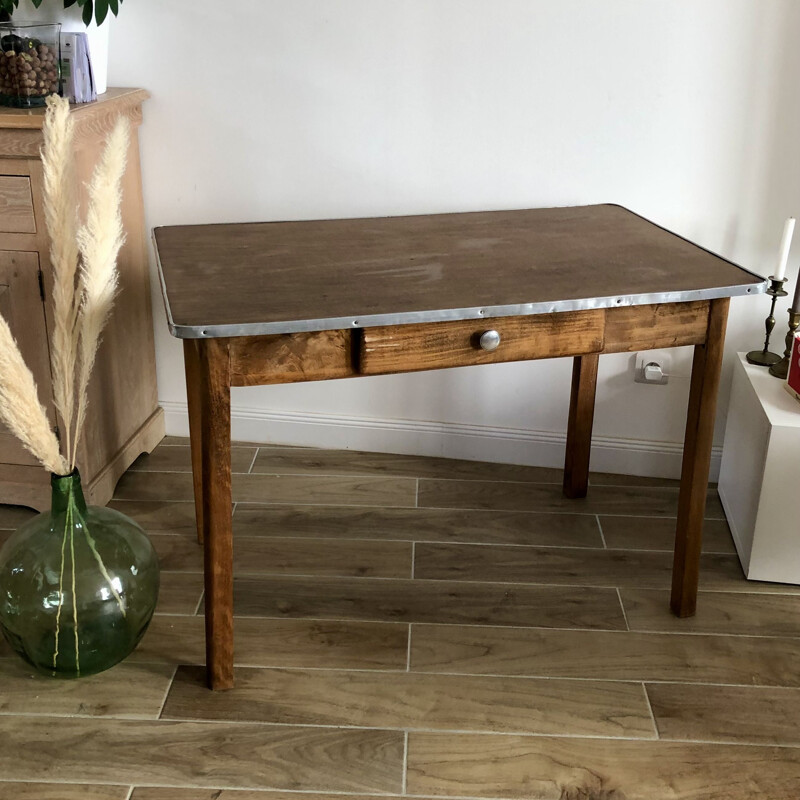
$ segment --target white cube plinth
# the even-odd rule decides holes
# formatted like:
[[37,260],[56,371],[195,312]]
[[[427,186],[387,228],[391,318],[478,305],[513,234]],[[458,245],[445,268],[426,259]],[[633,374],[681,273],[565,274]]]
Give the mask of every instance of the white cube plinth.
[[766,368],[748,364],[744,354],[740,353],[735,366],[726,427],[719,484],[719,493],[745,574],[749,579],[796,584],[800,584],[800,488],[798,481],[800,462],[800,403],[785,391],[782,381],[770,375]]

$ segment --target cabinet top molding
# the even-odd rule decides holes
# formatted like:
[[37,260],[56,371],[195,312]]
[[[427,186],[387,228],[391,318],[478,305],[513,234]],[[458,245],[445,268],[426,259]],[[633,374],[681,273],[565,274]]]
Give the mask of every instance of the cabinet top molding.
[[[142,120],[142,104],[150,95],[146,90],[131,88],[115,88],[109,90],[94,102],[83,104],[73,104],[70,109],[75,119],[75,145],[78,150],[87,145],[94,146],[98,138],[103,138],[111,130],[118,115],[123,114],[127,116],[134,127],[140,125]],[[45,108],[25,109],[0,108],[0,158],[11,159],[38,159],[43,142],[42,128],[45,112]]]
[[[128,108],[133,109],[141,106],[142,102],[151,96],[146,90],[133,88],[111,88],[94,102],[71,105],[71,111],[79,124],[84,124],[89,121],[103,117],[109,113],[118,113],[122,110]],[[0,128],[7,128],[41,130],[44,120],[45,108],[23,109],[0,107]]]

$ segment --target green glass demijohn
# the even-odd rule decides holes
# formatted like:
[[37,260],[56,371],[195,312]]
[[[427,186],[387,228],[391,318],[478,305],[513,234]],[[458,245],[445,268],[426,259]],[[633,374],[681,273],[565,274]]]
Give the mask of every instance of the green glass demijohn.
[[0,550],[0,629],[13,649],[39,671],[54,676],[70,678],[94,674],[110,668],[132,652],[146,630],[156,607],[159,585],[159,569],[156,554],[144,531],[128,517],[113,509],[85,505],[78,471],[65,476],[52,475],[52,509],[21,526]]

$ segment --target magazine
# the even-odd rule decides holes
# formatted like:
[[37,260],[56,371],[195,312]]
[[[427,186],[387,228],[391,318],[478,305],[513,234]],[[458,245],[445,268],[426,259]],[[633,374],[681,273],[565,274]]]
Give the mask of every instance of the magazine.
[[91,61],[87,34],[79,32],[67,32],[61,34],[61,58],[62,92],[63,96],[73,103],[84,103],[93,101],[97,99],[97,95]]

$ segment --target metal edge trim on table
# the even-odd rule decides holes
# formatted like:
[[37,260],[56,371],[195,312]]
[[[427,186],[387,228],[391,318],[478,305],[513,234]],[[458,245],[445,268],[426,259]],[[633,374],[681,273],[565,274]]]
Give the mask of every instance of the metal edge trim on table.
[[760,283],[686,291],[588,298],[549,302],[407,312],[398,312],[360,316],[357,320],[351,316],[289,321],[235,324],[203,325],[175,325],[167,299],[162,270],[159,269],[170,333],[177,338],[192,339],[269,335],[414,324],[551,313],[665,303],[689,302],[763,293],[767,287],[767,280]]

